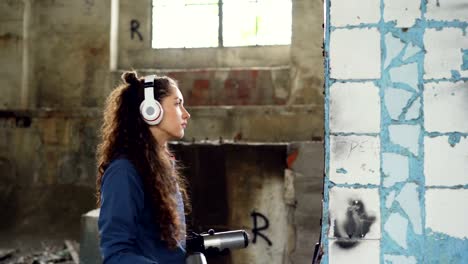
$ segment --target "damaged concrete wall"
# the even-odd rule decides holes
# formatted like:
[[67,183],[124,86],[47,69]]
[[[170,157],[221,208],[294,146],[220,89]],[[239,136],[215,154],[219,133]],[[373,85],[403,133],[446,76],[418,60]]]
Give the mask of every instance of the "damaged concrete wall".
[[2,192],[0,202],[2,210],[9,213],[9,217],[2,217],[0,221],[3,237],[7,237],[6,233],[23,234],[28,233],[32,235],[41,233],[50,237],[63,236],[79,237],[79,224],[76,217],[94,206],[94,182],[95,170],[94,151],[96,143],[96,132],[99,127],[99,111],[88,108],[102,105],[102,98],[110,91],[108,83],[110,74],[108,69],[109,45],[109,3],[105,1],[8,1],[0,2],[1,24],[0,28],[1,44],[0,85],[2,95],[0,99],[0,151]]
[[68,2],[27,0],[29,1],[1,1],[2,25],[0,29],[2,60],[0,70],[2,94],[0,109],[24,109],[47,108],[72,109],[79,107],[91,107],[102,106],[103,98],[109,93],[109,37],[110,3],[106,1],[74,1]]
[[350,1],[332,0],[326,2],[326,93],[325,118],[326,174],[324,194],[324,216],[322,230],[324,258],[321,263],[466,263],[468,259],[468,230],[466,226],[468,215],[467,167],[468,162],[467,139],[468,134],[466,101],[468,97],[468,37],[466,33],[468,25],[468,7],[465,1],[366,1],[360,6],[352,5]]
[[[178,79],[192,117],[184,141],[197,142],[208,140],[223,140],[241,142],[282,142],[320,140],[323,134],[323,84],[321,43],[322,39],[322,1],[293,1],[292,41],[290,46],[250,47],[218,49],[178,49],[154,50],[148,49],[150,41],[146,34],[142,42],[130,36],[129,25],[135,16],[141,23],[141,30],[149,29],[151,1],[106,1],[5,0],[0,3],[0,84],[2,94],[0,101],[0,208],[12,213],[10,217],[0,219],[1,232],[29,232],[38,231],[36,226],[41,226],[44,234],[69,235],[75,239],[79,237],[79,215],[94,208],[95,149],[104,99],[118,82],[121,71],[133,68],[144,74],[152,72],[167,74]],[[121,12],[117,12],[118,33],[116,43],[111,42],[112,3],[117,3]],[[301,213],[296,227],[303,230],[308,219],[306,213]],[[306,168],[302,167],[301,175],[292,170],[295,179],[307,181]],[[117,63],[112,66],[111,44],[117,44]],[[299,198],[307,192],[300,185],[295,193]],[[295,247],[302,253],[293,253],[305,257],[307,248]],[[302,233],[295,238],[303,242]],[[301,209],[307,211],[303,201]],[[277,179],[275,188],[281,185]],[[296,252],[290,247],[287,252]]]
[[[116,66],[113,80],[117,81],[121,70],[133,68],[143,73],[156,72],[170,75],[178,80],[187,100],[187,105],[206,107],[209,111],[201,111],[199,116],[197,109],[192,116],[194,124],[208,121],[216,127],[229,127],[230,133],[221,133],[216,129],[192,129],[187,134],[196,140],[207,138],[217,140],[220,136],[231,140],[238,134],[246,135],[246,141],[271,141],[310,140],[323,134],[323,119],[315,119],[323,115],[323,59],[321,46],[323,38],[323,1],[292,1],[292,36],[291,45],[279,46],[185,49],[162,49],[156,50],[151,48],[151,19],[150,0],[131,1],[127,0],[115,1],[119,7],[116,35],[118,50],[112,58]],[[243,123],[234,118],[226,122],[218,119],[226,110],[212,106],[229,105],[234,113],[251,114],[244,106],[268,105],[271,110],[266,113],[270,120],[282,120],[278,122],[264,122],[257,126],[257,122],[250,121]],[[271,133],[279,128],[278,123],[281,123],[281,137]],[[136,20],[138,26],[138,34],[131,30]],[[259,108],[253,111],[263,111]]]
[[33,107],[60,109],[75,109],[81,107],[95,107],[103,105],[103,98],[109,93],[109,37],[110,5],[109,1],[71,1],[67,2],[55,1],[33,1],[32,16],[37,22],[30,30],[34,32],[35,38],[31,53],[34,57],[34,65],[31,78],[31,86],[36,86],[37,95],[36,103]]
[[11,112],[1,111],[0,116],[0,161],[1,175],[0,208],[10,216],[0,218],[0,226],[3,234],[8,233],[23,233],[48,235],[52,237],[65,235],[73,237],[79,237],[79,224],[76,217],[94,206],[94,197],[95,165],[94,156],[97,139],[95,131],[100,122],[95,116],[99,114],[94,111],[67,112],[63,113],[44,111],[19,111]]
[[97,131],[100,125],[100,111],[95,107],[103,105],[103,98],[109,93],[109,35],[110,1],[9,1],[0,2],[1,23],[0,30],[0,85],[2,95],[0,99],[0,149],[2,193],[0,197],[1,208],[10,215],[0,219],[2,234],[9,233],[34,235],[39,232],[50,237],[63,236],[79,237],[79,222],[76,217],[94,207],[95,151]]
[[3,11],[0,20],[0,57],[2,62],[2,66],[0,66],[0,87],[2,87],[2,95],[0,98],[0,109],[6,109],[16,107],[20,104],[21,93],[18,93],[22,86],[22,73],[24,41],[23,30],[23,17],[25,10],[25,6],[23,1],[2,1],[0,4],[0,10],[8,10],[8,12]]
[[[234,251],[225,256],[207,256],[208,263],[309,263],[312,258],[314,245],[318,242],[320,231],[322,177],[323,169],[323,142],[295,142],[290,144],[280,143],[263,144],[217,143],[182,143],[172,144],[175,156],[184,163],[183,172],[187,176],[192,202],[192,212],[187,219],[188,229],[197,232],[205,232],[209,229],[213,229],[217,232],[242,229],[249,233],[251,240],[248,248]],[[99,250],[89,245],[96,245],[98,236],[96,226],[98,213],[90,213],[83,216],[83,231],[81,253],[81,258],[84,263],[100,263]]]
[[294,142],[288,145],[287,169],[285,175],[285,187],[289,179],[292,182],[290,191],[285,193],[285,200],[288,201],[288,198],[292,198],[289,203],[293,208],[291,218],[293,228],[288,237],[287,257],[285,263],[310,263],[313,256],[313,251],[315,244],[319,242],[320,236],[320,226],[322,205],[321,201],[323,186],[323,178],[324,150],[322,142]]
[[[322,76],[322,55],[320,45],[322,37],[322,15],[321,2],[293,1],[292,41],[290,46],[251,47],[216,49],[174,49],[156,50],[150,49],[150,34],[143,34],[144,41],[131,37],[129,24],[136,16],[140,21],[142,33],[149,32],[151,1],[143,1],[139,4],[127,0],[115,1],[120,9],[116,16],[118,22],[116,68],[109,72],[110,58],[111,1],[75,1],[69,2],[28,0],[24,1],[3,1],[1,36],[2,65],[0,69],[2,92],[0,107],[5,110],[46,108],[66,110],[102,106],[106,96],[117,83],[121,70],[138,69],[143,74],[151,72],[166,73],[178,79],[189,106],[201,107],[200,112],[196,107],[191,115],[196,124],[211,121],[214,126],[227,128],[229,132],[223,132],[218,129],[194,129],[187,132],[189,140],[228,138],[233,139],[243,134],[246,141],[273,141],[310,140],[321,136],[323,129],[323,120],[319,117],[323,115]],[[242,120],[246,115],[253,115],[262,109],[254,107],[268,105],[270,110],[259,113],[257,118]],[[225,117],[226,108],[218,108],[219,104],[232,106]],[[260,116],[265,116],[274,122],[261,122]],[[210,59],[210,53],[217,53],[216,59]],[[274,133],[278,128],[282,130],[280,137]]]
[[[269,67],[242,69],[212,68],[203,69],[150,70],[143,70],[137,71],[142,75],[153,74],[169,76],[177,80],[180,89],[184,96],[185,103],[189,106],[212,106],[229,105],[234,106],[257,105],[285,105],[288,99],[290,86],[289,71],[289,67]],[[123,71],[115,71],[113,74],[113,82],[118,82]]]
[[[193,215],[189,223],[193,230],[200,232],[210,228],[226,230],[244,229],[251,235],[251,242],[248,248],[232,252],[229,262],[218,263],[309,263],[312,258],[314,245],[318,242],[320,231],[322,177],[323,173],[323,142],[294,142],[277,144],[207,143],[190,144],[184,143],[174,145],[175,153],[187,166],[185,171],[190,183],[193,201]],[[217,261],[209,258],[208,261]]]

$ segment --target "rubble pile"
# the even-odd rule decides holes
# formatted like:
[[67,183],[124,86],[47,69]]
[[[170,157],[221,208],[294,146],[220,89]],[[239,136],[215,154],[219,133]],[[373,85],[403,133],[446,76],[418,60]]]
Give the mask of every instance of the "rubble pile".
[[0,264],[50,264],[54,263],[69,264],[79,264],[79,245],[76,241],[65,240],[63,246],[44,246],[42,250],[31,252],[26,252],[20,249],[4,249],[0,248]]

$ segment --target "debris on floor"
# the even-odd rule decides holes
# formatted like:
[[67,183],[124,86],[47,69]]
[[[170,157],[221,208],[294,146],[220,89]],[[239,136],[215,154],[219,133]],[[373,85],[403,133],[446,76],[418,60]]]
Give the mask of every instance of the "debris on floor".
[[43,245],[43,250],[38,250],[31,252],[27,252],[21,249],[4,249],[0,248],[0,264],[49,264],[53,263],[70,264],[79,264],[79,244],[75,241],[69,240],[65,240],[63,246],[53,246]]
[[11,257],[16,251],[15,249],[0,249],[0,261],[2,261]]

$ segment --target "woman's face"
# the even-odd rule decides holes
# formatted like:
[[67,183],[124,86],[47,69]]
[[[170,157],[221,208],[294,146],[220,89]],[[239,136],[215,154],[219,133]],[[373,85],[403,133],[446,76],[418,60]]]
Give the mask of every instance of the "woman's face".
[[169,95],[164,98],[160,102],[164,111],[163,119],[159,125],[154,126],[150,126],[150,129],[153,134],[160,143],[164,143],[168,140],[173,139],[181,139],[184,135],[184,129],[186,128],[190,115],[184,107],[184,100],[182,95],[180,91],[177,86],[171,86]]

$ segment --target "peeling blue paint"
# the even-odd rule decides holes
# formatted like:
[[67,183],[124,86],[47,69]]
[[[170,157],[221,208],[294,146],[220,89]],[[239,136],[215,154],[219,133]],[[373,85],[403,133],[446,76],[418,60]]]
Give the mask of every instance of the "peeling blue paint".
[[[408,85],[396,87],[415,93],[403,110],[398,121],[392,120],[386,108],[382,106],[381,119],[381,164],[383,164],[383,153],[391,152],[406,157],[409,163],[409,173],[408,177],[405,181],[387,185],[385,174],[382,167],[381,175],[383,176],[380,190],[381,200],[381,213],[382,221],[386,221],[391,213],[398,213],[404,217],[409,221],[410,217],[402,208],[399,202],[395,203],[396,196],[401,197],[400,193],[407,182],[412,182],[418,186],[424,186],[423,161],[423,145],[424,131],[422,130],[413,134],[413,151],[418,154],[416,156],[405,147],[393,143],[390,136],[391,125],[415,125],[422,128],[424,123],[424,115],[422,111],[423,101],[421,96],[423,79],[423,66],[424,52],[420,52],[410,57],[405,61],[408,63],[415,63],[417,66],[417,86],[413,88]],[[410,258],[410,262],[422,263],[423,256],[420,254],[423,252],[424,234],[416,233],[412,227],[407,230],[407,241],[408,249],[404,250],[385,232],[382,233],[381,252],[381,263],[384,263],[384,255],[391,254],[396,256],[412,254],[415,256]],[[400,33],[400,38],[414,45],[424,51],[422,40],[424,30],[420,28],[416,29],[408,29],[411,35]],[[389,70],[385,70],[382,75],[380,82],[381,87],[391,87],[392,83],[389,76]],[[424,194],[414,198],[419,205],[424,204]],[[388,68],[397,67],[403,63],[396,59]],[[424,207],[419,209],[419,215],[424,216]],[[424,191],[424,188],[418,187],[418,191]],[[422,21],[418,21],[416,25],[421,25]],[[424,224],[424,217],[419,221]],[[383,88],[382,91],[382,100],[384,97]]]
[[425,78],[424,83],[434,83],[445,82],[449,82],[466,81],[464,82],[468,81],[468,77],[453,78],[452,76],[452,78],[448,78],[430,79],[426,79]]
[[387,68],[391,61],[396,58],[398,54],[402,53],[405,46],[405,45],[400,39],[393,37],[391,33],[387,33],[385,36],[386,54],[385,62],[384,64],[384,68]]
[[435,185],[427,186],[424,188],[429,189],[450,189],[455,190],[464,189],[468,189],[468,184],[464,184],[466,185],[461,185],[445,186],[447,185],[441,186]]
[[411,43],[407,45],[404,55],[402,58],[403,61],[407,61],[410,58],[422,51],[421,48],[420,48],[415,45]]
[[453,147],[460,142],[461,138],[461,135],[457,133],[455,133],[451,134],[448,138],[449,145]]
[[384,225],[384,229],[385,231],[389,236],[391,238],[400,246],[405,249],[407,249],[407,243],[406,239],[407,235],[408,220],[397,213],[391,213]]
[[413,230],[416,234],[422,234],[422,230],[421,209],[420,211],[421,205],[419,201],[418,186],[414,183],[406,183],[401,192],[397,195],[396,200],[404,211],[408,216],[411,224],[412,224]]
[[426,238],[424,263],[432,264],[447,263],[468,263],[468,239],[462,239],[451,237],[445,234],[443,234],[436,232],[432,232],[429,228],[427,231],[428,234]]
[[406,114],[404,118],[407,120],[412,120],[417,119],[420,117],[421,107],[421,101],[420,97],[417,97],[410,105],[409,109],[404,109],[403,112],[404,113]]
[[407,149],[416,156],[418,155],[419,141],[418,139],[420,134],[420,126],[418,125],[397,124],[388,126],[390,141],[393,143]]
[[394,23],[382,23],[380,29],[382,33],[392,32],[393,36],[394,36],[400,39],[405,43],[411,43],[416,46],[421,48],[423,51],[423,39],[422,37],[424,33],[425,26],[425,22],[419,19],[417,19],[413,27],[407,29],[407,31],[402,31],[401,28],[397,28]]
[[401,89],[397,89],[389,88],[385,90],[384,103],[391,118],[395,120],[398,120],[403,110],[407,105],[410,98],[412,98],[413,94],[413,93]]
[[434,137],[447,136],[449,137],[453,135],[458,135],[465,138],[468,137],[468,133],[458,132],[443,132],[445,133],[439,132],[425,132],[425,136]]
[[424,135],[432,138],[437,137],[447,136],[448,138],[448,144],[449,142],[450,146],[455,147],[460,141],[462,137],[465,138],[467,138],[468,137],[468,133],[454,132],[443,133],[437,132],[428,132]]
[[468,49],[461,49],[462,55],[463,53],[462,58],[462,62],[461,69],[464,70],[468,70]]
[[330,135],[335,136],[371,136],[376,137],[380,135],[377,133],[364,133],[346,132],[332,132],[334,133],[330,133]]
[[[403,85],[408,85],[410,89],[411,88],[417,91],[418,87],[418,76],[419,74],[418,69],[418,65],[415,63],[411,63],[409,64],[405,64],[398,67],[390,68],[389,72],[391,81],[392,81],[395,86],[396,87]],[[398,83],[400,84],[395,84]]]
[[337,26],[331,26],[330,28],[332,32],[338,29],[364,29],[377,28],[378,26],[378,24],[372,23],[361,23],[358,25],[353,25],[341,26],[335,27]]
[[409,174],[409,164],[408,157],[394,153],[382,153],[382,163],[383,179],[383,183],[384,187],[389,187],[393,185],[398,182],[407,181]]
[[468,27],[468,22],[462,22],[457,20],[453,21],[438,21],[430,20],[425,23],[425,27],[428,28],[433,28],[437,30],[441,30],[444,28],[458,28],[462,30],[464,36],[465,34],[466,36],[466,31]]
[[460,79],[461,77],[461,76],[458,70],[451,70],[451,75],[452,79]]
[[343,174],[347,174],[348,173],[347,170],[344,169],[344,168],[340,168],[336,170],[336,173]]
[[[412,264],[417,263],[468,263],[468,240],[453,238],[442,234],[436,234],[423,228],[426,224],[425,191],[432,188],[445,189],[468,189],[468,185],[452,186],[426,186],[424,172],[424,137],[448,136],[449,145],[454,146],[460,142],[462,136],[467,137],[468,133],[450,132],[451,133],[427,132],[424,128],[424,99],[422,95],[424,83],[468,81],[468,77],[461,77],[460,71],[468,70],[468,50],[461,49],[462,61],[460,68],[453,71],[450,78],[430,79],[423,79],[425,54],[423,33],[429,28],[441,30],[448,27],[461,29],[466,36],[468,22],[454,21],[430,21],[426,20],[427,1],[420,1],[421,16],[412,27],[404,30],[396,27],[396,22],[383,22],[384,0],[380,0],[381,20],[376,24],[364,24],[353,26],[339,27],[344,29],[363,28],[378,28],[381,35],[381,78],[376,80],[353,79],[341,80],[330,79],[328,62],[329,42],[331,32],[336,29],[327,24],[325,30],[325,164],[324,197],[322,233],[323,249],[325,253],[322,263],[328,264],[328,217],[329,191],[331,187],[366,188],[377,188],[380,194],[381,238],[380,263]],[[329,141],[330,133],[328,124],[330,119],[329,110],[329,86],[335,82],[370,82],[380,88],[379,93],[381,104],[381,133],[341,133],[336,135],[367,135],[380,137],[381,147],[380,157],[381,171],[381,185],[349,184],[336,184],[329,181],[330,146]],[[397,169],[395,165],[389,165],[386,169],[385,164],[390,164],[392,155],[405,157],[408,167],[403,169],[407,174],[400,172],[391,172],[388,168]],[[398,221],[407,223],[406,232],[392,229]],[[329,21],[330,0],[325,0],[326,7],[325,18]],[[387,89],[399,89],[398,95],[392,97],[393,91],[387,93]],[[404,94],[409,92],[413,95],[408,99]],[[406,250],[402,239],[406,234]],[[402,102],[394,103],[398,100],[406,102],[401,110]]]
[[386,201],[385,203],[387,208],[391,208],[393,204],[395,197],[396,193],[395,192],[397,191],[393,190],[392,191],[388,193],[386,197]]
[[385,262],[385,264],[417,264],[416,258],[413,256],[395,255],[386,255],[384,256]]
[[330,188],[335,187],[346,188],[357,189],[364,188],[371,189],[375,189],[379,188],[379,185],[371,184],[357,184],[336,183],[332,182],[334,181],[329,181],[328,186]]

